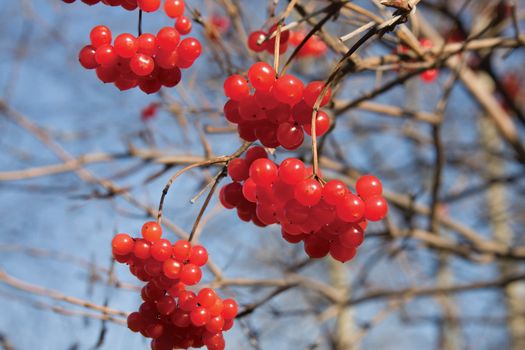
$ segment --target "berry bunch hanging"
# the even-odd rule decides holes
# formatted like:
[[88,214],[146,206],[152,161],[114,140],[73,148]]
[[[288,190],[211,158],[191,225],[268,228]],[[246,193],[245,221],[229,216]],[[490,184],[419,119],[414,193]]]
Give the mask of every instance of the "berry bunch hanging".
[[296,158],[288,158],[279,165],[268,159],[265,150],[259,146],[248,150],[245,158],[238,158],[231,161],[228,166],[228,173],[233,181],[222,188],[219,196],[223,206],[229,209],[236,208],[238,216],[245,221],[251,221],[260,226],[276,224],[281,225],[283,238],[292,244],[304,241],[305,252],[312,258],[321,258],[329,253],[334,259],[345,262],[353,258],[357,248],[362,242],[368,221],[380,221],[386,214],[388,209],[386,201],[382,196],[382,184],[376,177],[369,175],[362,176],[356,183],[357,194],[353,194],[344,183],[338,180],[325,181],[314,177],[311,170],[304,165],[302,161]]
[[[237,125],[240,137],[246,141],[254,141],[259,140],[265,147],[274,148],[281,146],[289,150],[297,149],[303,143],[304,133],[311,135],[311,124],[314,104],[324,87],[323,81],[314,81],[305,86],[301,80],[292,74],[287,74],[277,78],[275,70],[268,64],[264,62],[258,62],[249,67],[247,81],[242,75],[233,75],[227,78],[224,83],[224,93],[229,98],[224,107],[224,114],[227,120]],[[319,110],[316,117],[316,135],[320,136],[327,132],[332,122],[326,112]],[[328,90],[321,103],[321,107],[325,106],[330,100],[332,91]]]
[[[182,39],[181,35],[188,34],[191,30],[191,21],[182,15],[184,8],[184,1],[170,1],[166,0],[164,4],[165,11],[168,16],[177,19],[174,27],[163,27],[155,35],[151,33],[145,33],[136,37],[130,33],[123,33],[113,38],[113,34],[107,26],[101,25],[94,27],[90,34],[90,44],[83,47],[79,53],[79,61],[84,68],[96,70],[97,77],[104,83],[113,83],[121,92],[138,86],[143,92],[150,94],[159,91],[162,86],[173,87],[181,81],[181,69],[189,68],[201,54],[202,50],[201,44],[197,39],[190,37]],[[156,11],[155,5],[160,6],[160,1],[154,2],[142,1],[138,0],[138,7],[147,12]]]
[[238,310],[236,302],[232,299],[221,299],[212,288],[204,288],[196,293],[185,287],[198,284],[202,276],[201,268],[208,261],[208,253],[203,246],[193,245],[185,240],[179,240],[173,244],[168,240],[162,238],[162,228],[155,222],[146,222],[141,229],[142,238],[135,238],[123,233],[117,234],[112,241],[112,254],[117,261],[128,265],[131,273],[140,280],[148,283],[141,289],[141,296],[144,301],[137,312],[131,313],[128,317],[128,327],[135,332],[140,332],[144,337],[152,338],[151,349],[158,350],[206,346],[210,350],[221,350],[225,348],[222,332],[230,329]]

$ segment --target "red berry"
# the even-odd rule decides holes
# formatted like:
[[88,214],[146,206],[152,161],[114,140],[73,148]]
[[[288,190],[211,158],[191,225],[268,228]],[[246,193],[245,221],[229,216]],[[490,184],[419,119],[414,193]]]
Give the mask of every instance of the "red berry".
[[277,167],[274,162],[268,159],[264,158],[255,160],[251,165],[249,169],[249,174],[250,176],[257,186],[269,186],[277,179],[278,171]]
[[165,0],[164,5],[164,10],[167,15],[171,18],[175,18],[179,17],[184,13],[185,5],[184,1],[182,0]]
[[365,213],[365,205],[363,201],[357,196],[351,193],[347,193],[342,201],[337,204],[337,216],[342,220],[346,222],[356,222],[362,219]]
[[159,313],[159,314],[167,316],[173,313],[176,309],[177,305],[175,301],[172,297],[166,295],[162,297],[157,301],[156,306]]
[[421,79],[425,82],[430,83],[436,80],[439,74],[439,71],[436,69],[429,69],[420,74]]
[[[314,107],[315,103],[317,99],[321,93],[325,85],[325,83],[321,81],[313,81],[308,84],[305,88],[303,94],[303,98],[305,103],[310,107]],[[325,106],[331,99],[331,90],[332,89],[328,88],[326,93],[321,101],[320,106],[321,107]]]
[[148,259],[151,255],[151,246],[149,242],[143,239],[138,239],[135,243],[133,250],[133,254],[138,258],[143,260]]
[[[316,137],[322,136],[323,135],[328,131],[330,127],[331,121],[327,114],[323,111],[319,111],[317,114],[316,119],[315,126],[316,124]],[[311,131],[312,126],[311,123],[309,123],[304,125],[304,130],[308,135],[312,135],[312,129]]]
[[143,224],[141,231],[143,238],[151,242],[154,242],[160,239],[162,235],[162,228],[158,223],[154,221],[150,221]]
[[242,76],[238,75],[232,75],[225,80],[224,85],[224,92],[226,96],[235,101],[240,101],[248,97],[250,93],[250,89],[246,80]]
[[114,46],[104,44],[104,45],[99,46],[96,50],[95,55],[95,59],[97,63],[104,67],[112,67],[116,65],[118,61],[118,56],[115,51],[113,47]]
[[200,56],[202,52],[202,47],[200,43],[197,39],[193,38],[184,38],[180,43],[179,47],[177,48],[177,52],[181,60],[192,62],[196,60]]
[[324,185],[322,194],[324,201],[329,204],[336,206],[343,201],[345,196],[348,192],[346,185],[342,181],[338,180],[330,180]]
[[249,167],[251,165],[255,160],[268,157],[266,151],[263,147],[259,146],[254,146],[247,150],[245,155],[245,159]]
[[253,203],[255,203],[257,199],[256,198],[256,188],[257,186],[254,181],[250,178],[248,178],[244,183],[242,186],[242,192],[244,197],[249,201]]
[[272,87],[276,79],[276,73],[274,69],[268,64],[264,62],[257,62],[251,66],[248,72],[248,78],[252,86],[257,90],[265,91],[269,91]]
[[318,204],[321,199],[322,193],[322,189],[321,185],[317,180],[313,179],[305,179],[297,184],[295,188],[294,196],[297,201],[302,205],[310,207]]
[[126,33],[118,35],[115,39],[114,45],[115,51],[120,57],[127,58],[131,58],[137,52],[138,48],[138,43],[136,38],[132,34]]
[[137,0],[138,7],[142,10],[146,12],[153,12],[157,11],[160,7],[161,1],[159,0]]
[[170,257],[172,253],[172,249],[171,244],[168,240],[164,239],[160,239],[153,243],[152,247],[151,248],[151,254],[154,259],[158,261],[162,262],[166,260]]
[[137,53],[141,53],[150,56],[154,56],[157,52],[157,47],[156,38],[153,34],[147,33],[145,33],[140,35],[137,39],[138,48]]
[[224,318],[220,315],[211,318],[210,319],[206,325],[206,330],[211,333],[217,333],[222,331],[224,326]]
[[214,305],[218,297],[214,290],[210,288],[204,288],[199,291],[199,292],[197,296],[197,302],[202,306],[206,308],[208,308]]
[[164,261],[162,269],[165,276],[171,279],[176,279],[179,277],[182,267],[181,263],[173,259],[168,259]]
[[327,255],[330,249],[330,244],[327,240],[314,236],[310,236],[304,240],[304,248],[307,255],[311,258],[321,258]]
[[365,175],[360,177],[356,183],[356,190],[359,196],[364,199],[374,196],[380,196],[382,193],[382,185],[379,179],[372,175]]
[[190,242],[186,240],[177,240],[173,245],[173,255],[174,259],[182,263],[188,260],[190,256],[192,247]]
[[87,45],[82,48],[79,53],[79,61],[82,66],[87,69],[93,69],[97,68],[99,64],[97,62],[95,59],[95,55],[96,49],[91,45]]
[[91,30],[90,35],[91,44],[95,49],[103,45],[110,45],[112,41],[112,35],[111,31],[108,27],[101,25],[95,27]]
[[113,237],[112,242],[112,250],[114,254],[121,255],[126,255],[132,252],[134,245],[134,241],[128,234],[120,233]]
[[178,327],[183,328],[187,327],[189,326],[191,322],[189,313],[186,312],[180,309],[176,309],[174,313],[171,314],[170,319],[173,324]]
[[221,315],[224,308],[224,305],[222,300],[218,297],[217,297],[214,304],[207,308],[210,313],[211,317],[215,317]]
[[127,320],[127,325],[130,330],[134,332],[138,332],[143,329],[145,324],[143,319],[139,312],[133,312],[128,315]]
[[202,273],[199,267],[193,264],[185,264],[182,269],[179,277],[181,281],[182,282],[187,285],[194,285],[198,283],[201,279],[202,275]]
[[185,35],[190,33],[192,29],[192,23],[190,19],[185,16],[181,16],[177,18],[176,22],[175,27],[180,34]]
[[294,158],[285,159],[280,165],[278,173],[280,180],[290,185],[294,185],[304,180],[305,176],[305,168],[304,164],[301,160]]
[[237,317],[238,310],[238,306],[236,302],[232,299],[227,299],[223,300],[223,309],[222,314],[221,314],[224,319],[231,319],[235,318],[236,315]]
[[280,144],[286,149],[290,150],[294,150],[301,146],[304,140],[304,133],[302,127],[288,122],[280,124],[277,130],[277,139]]
[[248,45],[249,49],[255,52],[261,52],[265,50],[267,46],[267,42],[266,42],[261,45],[257,44],[259,40],[263,40],[266,36],[266,33],[262,31],[255,31],[251,33],[250,34],[248,38]]
[[156,40],[157,44],[160,50],[170,52],[176,50],[180,42],[180,35],[178,31],[174,28],[170,27],[164,27],[157,32]]
[[203,326],[210,320],[210,316],[208,311],[206,308],[202,307],[197,307],[197,308],[192,311],[191,310],[190,317],[191,323],[195,326],[199,327]]
[[228,100],[224,106],[224,109],[223,107],[225,118],[230,122],[236,124],[240,123],[242,120],[242,118],[239,112],[239,103],[235,101],[231,100]]
[[232,179],[233,181],[240,182],[246,180],[249,176],[249,168],[247,163],[245,159],[240,158],[236,158],[232,160],[231,160],[227,168],[228,174]]
[[192,248],[189,260],[189,263],[198,266],[203,266],[207,263],[208,259],[208,255],[207,251],[203,246],[199,245],[196,245],[192,247]]
[[133,56],[130,61],[130,68],[135,75],[143,77],[148,75],[153,72],[155,66],[154,61],[152,57],[144,54],[139,53]]
[[338,239],[340,244],[348,248],[357,247],[362,244],[364,238],[364,234],[362,229],[358,226],[353,225],[348,227],[345,231],[338,235]]
[[344,263],[352,259],[356,254],[356,248],[354,247],[348,248],[342,245],[337,243],[333,243],[330,248],[330,254],[334,259]]
[[274,84],[272,92],[274,96],[277,100],[281,102],[286,103],[292,106],[300,102],[303,96],[304,85],[300,80],[293,75],[287,74],[288,75],[281,76]]
[[384,197],[380,196],[374,196],[365,199],[365,206],[364,215],[367,220],[374,221],[378,221],[383,219],[386,215],[388,211],[388,205]]

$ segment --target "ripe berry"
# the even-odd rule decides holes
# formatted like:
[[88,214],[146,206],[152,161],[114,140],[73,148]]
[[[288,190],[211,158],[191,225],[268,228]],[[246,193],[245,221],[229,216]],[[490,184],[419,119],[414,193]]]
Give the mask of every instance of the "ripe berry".
[[327,255],[330,249],[330,245],[329,241],[325,240],[314,235],[309,237],[305,239],[304,244],[304,248],[307,255],[312,258],[321,258]]
[[141,230],[142,237],[150,242],[154,242],[160,239],[162,235],[162,229],[160,225],[156,222],[152,221],[144,223]]
[[356,254],[356,248],[354,247],[348,248],[340,244],[336,243],[335,243],[330,246],[330,254],[334,259],[344,263],[352,259]]
[[246,151],[245,159],[249,167],[250,166],[255,160],[268,157],[266,151],[263,147],[259,146],[255,146],[253,147],[252,147]]
[[223,330],[225,319],[220,315],[211,318],[210,319],[206,325],[206,330],[209,332],[214,334],[222,331]]
[[184,13],[185,5],[184,1],[182,0],[165,0],[164,5],[164,10],[167,15],[171,18],[175,18],[179,17]]
[[306,179],[296,184],[294,195],[296,200],[302,205],[310,207],[318,204],[321,199],[322,193],[322,189],[321,185],[317,180],[313,179]]
[[233,179],[231,180],[239,182],[247,179],[249,175],[249,168],[247,163],[245,159],[240,158],[236,158],[236,159],[231,160],[227,167],[228,175]]
[[255,31],[251,33],[250,34],[248,38],[248,45],[249,49],[255,52],[261,52],[265,50],[268,46],[266,42],[261,45],[257,44],[259,40],[263,40],[266,36],[266,33],[262,31]]
[[238,307],[236,302],[232,299],[226,299],[224,300],[223,301],[223,307],[224,307],[221,315],[222,315],[224,319],[232,319],[236,317],[238,312]]
[[133,254],[138,258],[143,260],[148,259],[151,255],[151,246],[149,242],[143,239],[137,239],[135,243],[133,250]]
[[141,77],[149,75],[153,72],[155,66],[154,61],[152,57],[144,54],[139,53],[133,56],[130,61],[130,68],[132,72]]
[[191,323],[195,326],[199,327],[203,326],[210,320],[210,316],[208,310],[204,307],[197,307],[197,308],[192,311],[191,310],[190,317]]
[[[316,119],[315,126],[316,124],[316,136],[321,136],[323,135],[329,130],[331,122],[330,119],[327,114],[323,111],[319,111],[317,114]],[[309,123],[304,125],[304,130],[306,134],[311,135],[312,135],[312,129],[311,131],[312,125]]]
[[388,209],[388,205],[386,201],[383,197],[379,196],[373,196],[365,199],[365,206],[364,215],[367,220],[373,221],[377,221],[382,220],[386,216]]
[[171,244],[168,240],[164,239],[160,239],[160,240],[155,241],[151,248],[151,254],[154,259],[158,261],[162,262],[166,260],[171,256],[172,252],[172,248]]
[[173,244],[173,255],[174,259],[180,262],[184,262],[189,259],[191,252],[191,243],[186,240],[179,240]]
[[183,267],[180,274],[180,281],[187,285],[194,285],[198,283],[201,279],[202,275],[202,273],[199,267],[193,264],[187,264],[183,266]]
[[[308,83],[304,90],[303,95],[304,102],[310,107],[314,107],[315,103],[317,99],[321,93],[325,85],[325,83],[321,81],[315,81]],[[328,88],[326,93],[321,101],[320,106],[321,107],[325,106],[331,99],[331,90],[332,89]]]
[[95,27],[91,30],[90,35],[91,44],[95,49],[103,45],[110,45],[112,41],[112,35],[111,31],[108,27],[101,25]]
[[356,190],[360,197],[364,199],[374,196],[378,196],[382,194],[382,185],[379,179],[372,175],[365,175],[360,177],[356,183]]
[[232,75],[225,80],[224,85],[224,91],[225,95],[231,99],[236,101],[240,101],[248,97],[250,93],[250,89],[246,80],[242,76],[238,75]]
[[344,246],[348,248],[357,247],[362,244],[364,238],[364,234],[362,229],[358,226],[352,226],[348,227],[344,232],[338,235],[339,243]]
[[200,43],[197,39],[193,38],[184,38],[180,43],[179,47],[177,48],[177,52],[181,60],[192,62],[196,60],[200,56],[202,52],[202,47]]
[[138,48],[138,43],[136,38],[132,34],[126,33],[118,35],[115,39],[114,45],[115,51],[120,57],[126,58],[130,58],[137,52]]
[[147,33],[145,33],[140,35],[137,39],[138,48],[137,53],[141,53],[146,55],[153,56],[157,53],[157,47],[156,38],[153,34]]
[[287,184],[294,185],[302,181],[305,177],[305,168],[304,164],[301,160],[294,158],[288,158],[281,163],[279,167],[278,173],[280,180]]
[[168,316],[174,312],[177,306],[176,302],[175,301],[172,297],[166,295],[162,297],[157,301],[156,305],[158,312],[162,315]]
[[293,75],[287,74],[288,75],[281,76],[274,84],[272,92],[274,96],[277,100],[281,102],[286,103],[292,106],[300,102],[303,96],[304,85],[300,80]]
[[190,33],[192,29],[192,23],[190,19],[185,16],[181,16],[177,18],[176,22],[175,27],[180,34],[185,35]]
[[118,58],[118,56],[115,51],[113,47],[114,46],[104,44],[104,45],[99,46],[96,50],[95,55],[95,59],[97,63],[104,67],[111,67],[117,64]]
[[87,69],[93,69],[97,68],[99,64],[97,62],[95,59],[95,55],[96,49],[91,45],[86,45],[80,50],[79,55],[79,61],[82,66]]
[[344,198],[341,202],[337,204],[337,214],[340,219],[346,222],[356,222],[362,219],[362,218],[365,213],[365,205],[363,201],[357,196],[351,193],[347,193]]
[[146,12],[153,12],[157,11],[160,7],[161,1],[159,0],[137,0],[137,3],[140,9]]
[[203,266],[207,263],[208,259],[208,255],[207,251],[203,246],[199,245],[196,245],[192,247],[192,248],[189,260],[189,263],[198,266]]
[[171,52],[177,48],[180,42],[180,35],[178,31],[174,28],[170,27],[161,28],[157,34],[156,41],[158,46],[160,50]]
[[118,233],[112,240],[112,250],[114,254],[120,255],[124,255],[128,254],[132,251],[134,246],[134,242],[132,238],[128,235],[123,233]]
[[214,305],[218,297],[214,290],[210,288],[204,288],[199,291],[199,292],[197,296],[197,302],[202,306],[206,308],[208,308]]
[[343,201],[345,196],[348,192],[346,185],[342,182],[338,180],[330,180],[324,185],[322,193],[323,198],[328,204],[336,206]]
[[163,272],[165,276],[171,279],[176,279],[179,277],[182,267],[181,263],[173,259],[168,259],[164,261],[163,266]]
[[265,91],[269,91],[272,87],[276,79],[276,73],[274,69],[268,64],[264,62],[257,62],[251,66],[248,72],[248,77],[249,81],[253,87],[257,90]]
[[272,184],[277,178],[278,172],[277,166],[269,159],[264,158],[255,160],[251,165],[249,169],[249,173],[250,177],[254,181],[256,185],[264,186],[268,186]]
[[143,319],[139,312],[133,312],[128,315],[127,320],[127,325],[130,330],[134,332],[138,332],[143,329],[145,324]]
[[302,128],[298,125],[287,122],[280,124],[277,130],[277,139],[281,146],[289,150],[294,150],[301,146],[304,140],[304,133]]

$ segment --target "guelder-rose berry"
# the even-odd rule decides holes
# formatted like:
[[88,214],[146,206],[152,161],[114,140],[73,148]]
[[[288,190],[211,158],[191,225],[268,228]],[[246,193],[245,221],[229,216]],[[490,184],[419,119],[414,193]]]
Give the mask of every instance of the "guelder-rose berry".
[[120,233],[115,236],[114,237],[112,241],[112,250],[114,254],[120,255],[124,255],[128,254],[133,250],[134,242],[132,238],[128,235],[126,234]]
[[246,80],[242,76],[238,75],[232,75],[225,80],[224,85],[224,92],[226,96],[235,101],[240,101],[248,97],[250,93],[250,89]]

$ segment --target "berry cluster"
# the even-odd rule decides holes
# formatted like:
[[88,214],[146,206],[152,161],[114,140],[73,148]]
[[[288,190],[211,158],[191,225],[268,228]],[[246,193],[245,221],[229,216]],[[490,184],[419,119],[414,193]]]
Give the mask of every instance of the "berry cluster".
[[[233,75],[227,78],[224,83],[224,93],[229,98],[224,107],[224,113],[227,120],[238,125],[238,131],[241,138],[247,141],[259,140],[264,146],[271,148],[282,146],[289,150],[297,149],[303,142],[305,133],[311,135],[311,123],[313,112],[313,107],[325,84],[321,81],[314,81],[305,86],[302,81],[293,75],[287,74],[277,78],[275,70],[268,64],[264,62],[257,62],[251,66],[248,72],[248,82],[242,75]],[[316,135],[320,136],[327,132],[331,124],[329,116],[323,111],[318,111],[316,118]],[[319,105],[324,107],[332,97],[329,89]],[[255,89],[253,94],[251,88]]]
[[96,73],[99,79],[105,83],[113,83],[121,90],[127,90],[138,86],[144,92],[149,94],[157,92],[162,86],[175,87],[181,80],[181,68],[189,68],[201,53],[201,44],[197,39],[189,37],[181,40],[179,31],[171,27],[164,27],[155,35],[147,33],[141,35],[137,38],[129,33],[124,33],[117,36],[112,44],[112,33],[108,27],[100,25],[93,28],[90,34],[91,44],[84,47],[80,50],[79,57],[80,64],[87,69],[96,69]]
[[[425,82],[430,83],[436,80],[439,74],[439,73],[438,69],[434,68],[425,71],[420,74],[420,78]],[[433,46],[432,40],[423,38],[419,40],[421,46],[425,49],[431,49]],[[405,54],[409,52],[409,48],[403,45],[402,45],[397,48],[397,53],[402,55]]]
[[[138,8],[145,12],[154,12],[160,9],[161,5],[161,0],[80,0],[84,3],[90,6],[100,3],[110,6],[114,7],[119,6],[127,10],[132,11]],[[185,6],[184,0],[164,0],[164,10],[167,15],[172,18],[177,18],[183,14]],[[77,0],[62,0],[63,2],[68,3],[73,3]]]
[[[251,32],[248,38],[248,47],[251,51],[259,53],[265,51],[271,54],[274,54],[274,52],[276,41],[275,37],[269,40],[265,40],[266,37],[271,34],[277,29],[277,25],[273,25],[268,32],[260,30]],[[326,53],[327,49],[326,45],[319,37],[314,35],[308,39],[298,53],[296,57],[319,57]],[[279,49],[280,56],[286,52],[290,45],[297,47],[305,38],[307,34],[302,31],[293,32],[295,31],[284,30],[281,33]]]
[[144,337],[152,338],[151,349],[158,350],[207,346],[208,350],[221,350],[225,348],[222,332],[230,329],[233,325],[233,320],[237,314],[238,306],[233,299],[222,300],[212,288],[204,288],[196,293],[186,289],[186,286],[193,286],[200,282],[202,276],[201,267],[207,263],[208,254],[204,246],[194,245],[185,240],[179,240],[172,245],[170,241],[162,238],[162,228],[155,222],[146,222],[141,229],[142,238],[133,238],[123,233],[117,234],[112,241],[112,254],[118,262],[127,264],[132,274],[142,281],[148,283],[140,290],[143,302],[138,311],[128,315],[128,327],[135,332],[140,332]]
[[379,221],[386,215],[388,208],[386,200],[382,196],[382,184],[376,177],[369,175],[362,176],[356,183],[357,195],[350,192],[344,183],[338,180],[325,181],[316,179],[312,174],[312,170],[306,167],[300,159],[288,158],[279,165],[268,159],[263,147],[254,147],[248,150],[244,159],[238,158],[231,161],[228,166],[228,173],[233,181],[222,188],[219,197],[223,206],[229,209],[236,208],[238,216],[244,221],[251,221],[262,227],[273,224],[281,224],[283,238],[290,243],[297,243],[304,241],[305,252],[312,258],[321,258],[329,253],[334,259],[345,262],[353,258],[357,248],[362,242],[368,221]]

